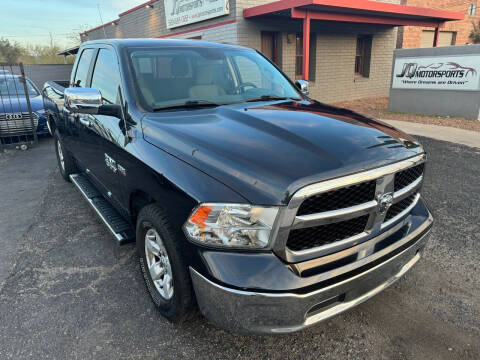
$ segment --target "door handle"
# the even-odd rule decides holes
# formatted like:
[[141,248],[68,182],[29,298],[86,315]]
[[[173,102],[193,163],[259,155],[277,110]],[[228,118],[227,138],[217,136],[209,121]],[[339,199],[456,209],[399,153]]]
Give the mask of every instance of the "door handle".
[[89,127],[91,126],[91,121],[88,119],[86,119],[81,117],[79,118],[80,124],[81,122],[84,126]]

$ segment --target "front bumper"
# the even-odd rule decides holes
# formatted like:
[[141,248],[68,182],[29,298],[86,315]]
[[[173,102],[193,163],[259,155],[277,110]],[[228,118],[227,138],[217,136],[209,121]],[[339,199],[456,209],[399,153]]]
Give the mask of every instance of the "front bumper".
[[193,284],[199,308],[203,315],[215,324],[221,327],[232,331],[256,333],[287,333],[297,331],[313,325],[349,309],[365,301],[385,289],[405,274],[420,258],[428,238],[429,231],[418,234],[411,234],[408,242],[409,246],[390,258],[364,271],[325,286],[319,289],[303,294],[280,292],[258,292],[239,290],[223,286],[208,279],[192,268],[190,270]]

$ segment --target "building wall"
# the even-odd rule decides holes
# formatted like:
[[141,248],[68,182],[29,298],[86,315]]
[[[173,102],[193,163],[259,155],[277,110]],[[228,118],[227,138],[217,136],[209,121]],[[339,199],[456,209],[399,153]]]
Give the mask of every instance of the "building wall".
[[[378,96],[388,96],[390,81],[391,68],[397,33],[395,28],[381,28],[370,26],[352,25],[347,27],[338,25],[336,30],[331,25],[327,31],[317,31],[316,68],[316,81],[312,83],[311,97],[322,101],[331,102]],[[373,34],[370,73],[368,78],[356,77],[354,71],[357,34]]]
[[[312,32],[316,38],[316,62],[315,79],[311,83],[311,96],[316,99],[329,102],[375,96],[387,96],[389,88],[391,65],[397,38],[397,30],[392,27],[312,21]],[[142,7],[132,12],[120,15],[117,25],[108,24],[104,27],[107,38],[124,37],[164,37],[187,38],[201,36],[203,40],[237,44],[261,50],[261,31],[276,31],[279,37],[279,66],[291,79],[295,79],[295,41],[289,44],[287,34],[302,32],[302,22],[287,18],[283,20],[255,19],[243,19],[243,9],[271,2],[264,0],[230,0],[230,14],[228,15],[168,30],[166,28],[163,0],[152,2],[153,9]],[[359,78],[354,75],[356,40],[359,34],[373,34],[372,52],[369,78]],[[105,38],[104,30],[100,28],[89,32],[82,40]],[[386,0],[382,2],[400,3],[400,0]],[[216,24],[222,24],[221,26],[211,27]]]
[[[151,2],[152,8],[141,7],[137,10],[120,15],[116,25],[110,23],[103,27],[90,31],[85,35],[81,37],[83,41],[107,38],[145,38],[165,36],[175,36],[175,38],[186,38],[201,35],[203,40],[203,35],[210,37],[215,33],[207,30],[181,34],[177,34],[201,27],[206,27],[219,23],[230,22],[236,18],[236,0],[230,0],[230,14],[207,20],[171,29],[166,28],[163,0]],[[234,36],[230,33],[223,33],[226,39],[236,41],[236,30]],[[221,37],[215,41],[224,41]],[[104,33],[103,28],[106,30],[106,38]],[[232,30],[231,26],[228,30]],[[228,29],[224,29],[223,32]]]
[[[456,38],[455,45],[464,45],[471,42],[469,36],[473,28],[473,23],[479,24],[480,18],[480,0],[403,0],[407,5],[454,11],[465,13],[465,19],[460,21],[447,22],[445,26],[441,31],[452,31],[456,32]],[[403,28],[403,36],[399,39],[397,47],[402,48],[419,48],[421,43],[422,31],[425,30],[430,30],[433,28],[425,28],[408,26]],[[468,16],[468,9],[470,4],[474,4],[478,6],[475,16]]]
[[[322,22],[312,21],[311,31],[317,37],[316,44],[316,68],[315,81],[310,81],[310,95],[319,101],[331,102],[377,96],[388,96],[393,52],[396,46],[397,36],[397,28],[356,24],[340,24],[333,22]],[[296,47],[294,42],[288,44],[286,34],[302,32],[302,25],[300,21],[295,22],[290,19],[284,21],[274,20],[263,19],[259,20],[243,18],[243,9],[265,3],[265,0],[237,0],[237,22],[238,44],[261,50],[261,31],[279,31],[279,46],[280,44],[279,64],[282,69],[291,79],[295,79],[295,55]],[[369,78],[357,78],[354,73],[357,35],[362,34],[373,34],[370,74]],[[390,0],[383,2],[400,3],[400,0]]]

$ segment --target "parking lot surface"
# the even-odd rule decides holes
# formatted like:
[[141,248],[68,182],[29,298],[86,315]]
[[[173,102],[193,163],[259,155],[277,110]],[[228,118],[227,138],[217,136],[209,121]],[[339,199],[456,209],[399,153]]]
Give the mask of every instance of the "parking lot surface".
[[[42,152],[45,147],[54,152],[52,140],[43,140],[39,147],[20,154],[0,154],[0,189],[10,186],[20,179],[30,179],[31,183],[22,185],[26,192],[31,187],[36,189],[28,199],[29,205],[23,212],[24,200],[10,201],[11,211],[0,211],[0,225],[18,221],[20,231],[0,231],[0,245],[10,248],[0,281],[0,359],[135,359],[142,358],[175,359],[184,358],[229,359],[300,359],[478,359],[480,352],[480,190],[480,150],[446,142],[420,138],[430,156],[423,193],[434,213],[436,221],[424,258],[402,279],[385,291],[358,307],[308,330],[294,334],[277,336],[252,336],[232,334],[214,327],[198,314],[182,325],[172,325],[159,315],[150,301],[138,266],[134,243],[120,248],[72,185],[63,181],[55,167],[55,158]],[[26,157],[34,166],[26,167],[18,177],[4,175],[6,168],[13,172]]]

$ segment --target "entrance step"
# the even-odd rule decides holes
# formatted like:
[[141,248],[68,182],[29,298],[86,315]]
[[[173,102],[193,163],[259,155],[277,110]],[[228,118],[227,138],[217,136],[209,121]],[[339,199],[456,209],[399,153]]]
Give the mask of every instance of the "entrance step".
[[123,245],[135,241],[135,232],[133,228],[101,194],[85,175],[79,174],[71,174],[70,179],[87,201],[117,240],[119,245]]

